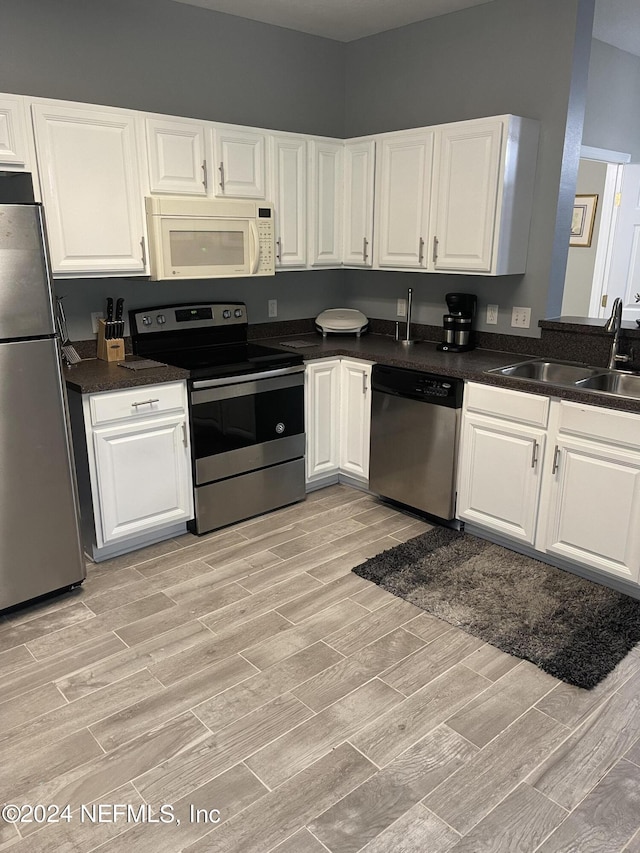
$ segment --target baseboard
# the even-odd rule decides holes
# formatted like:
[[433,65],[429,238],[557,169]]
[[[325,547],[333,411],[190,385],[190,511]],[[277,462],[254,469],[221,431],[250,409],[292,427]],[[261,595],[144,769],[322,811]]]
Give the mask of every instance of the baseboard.
[[108,559],[122,555],[174,537],[184,535],[187,531],[186,522],[182,522],[145,535],[126,540],[99,548],[93,544],[90,551],[85,550],[85,554],[94,562],[98,563]]

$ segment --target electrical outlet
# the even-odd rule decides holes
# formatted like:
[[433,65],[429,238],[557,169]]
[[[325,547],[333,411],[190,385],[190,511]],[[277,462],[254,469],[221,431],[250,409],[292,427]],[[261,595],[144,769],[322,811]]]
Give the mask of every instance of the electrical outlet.
[[269,318],[276,318],[278,314],[277,307],[277,299],[269,299],[268,302],[268,314]]
[[498,318],[498,311],[499,305],[492,304],[487,306],[486,311],[486,324],[497,324]]
[[397,301],[397,317],[406,317],[407,309],[407,301],[403,298],[399,298]]
[[530,328],[531,311],[530,307],[513,307],[512,314],[511,326],[519,328]]
[[90,316],[91,316],[91,321],[92,329],[93,333],[97,334],[98,330],[98,320],[103,318],[103,312],[92,312]]

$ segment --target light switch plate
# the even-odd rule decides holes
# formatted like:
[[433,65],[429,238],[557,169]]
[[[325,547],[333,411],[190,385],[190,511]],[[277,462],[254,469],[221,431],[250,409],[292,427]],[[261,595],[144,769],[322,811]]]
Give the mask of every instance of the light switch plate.
[[518,328],[530,328],[531,308],[529,307],[513,307],[512,312],[512,317],[511,326]]
[[492,304],[487,306],[486,311],[486,324],[497,324],[498,320],[498,311],[499,305]]
[[403,298],[399,298],[397,301],[397,317],[406,317],[407,309],[407,301]]
[[268,302],[268,316],[271,318],[276,318],[278,313],[277,310],[277,299],[269,299]]

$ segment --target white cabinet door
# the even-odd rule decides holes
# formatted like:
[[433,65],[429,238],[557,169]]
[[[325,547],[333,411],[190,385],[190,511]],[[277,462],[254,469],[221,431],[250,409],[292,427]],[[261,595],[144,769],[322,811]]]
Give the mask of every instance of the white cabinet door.
[[53,272],[65,276],[117,273],[144,273],[146,269],[143,222],[143,203],[137,164],[136,125],[133,115],[114,111],[77,108],[46,103],[32,105],[42,193],[46,216]]
[[344,222],[344,250],[343,261],[345,265],[352,266],[371,267],[373,262],[373,214],[375,163],[375,143],[372,139],[353,142],[349,141],[345,143],[344,185],[345,189]]
[[520,542],[533,544],[535,536],[545,444],[545,431],[505,420],[467,413],[464,418],[461,437],[460,468],[457,503],[457,516],[466,521],[483,526]]
[[259,198],[264,199],[266,194],[266,138],[265,134],[249,130],[228,128],[216,125],[213,130],[215,170],[217,175],[212,179],[214,183],[214,193],[218,196]]
[[93,430],[93,440],[99,504],[97,508],[103,541],[99,545],[126,537],[131,537],[192,518],[192,498],[186,418],[184,414],[148,418],[124,424]]
[[338,416],[339,412],[340,364],[339,358],[307,363],[305,374],[305,420],[306,442],[306,478],[309,483],[332,474],[337,475],[339,466],[339,431]]
[[546,551],[604,572],[638,582],[640,567],[640,452],[616,448],[604,444],[559,436],[550,463],[549,511],[546,535]]
[[371,364],[360,361],[342,359],[340,369],[340,413],[339,418],[340,471],[366,483],[369,478],[369,456],[371,413]]
[[309,145],[310,171],[309,210],[310,245],[310,262],[312,266],[340,266],[342,262],[342,213],[343,191],[343,161],[344,149],[342,143],[322,140],[310,140]]
[[162,117],[146,118],[147,145],[150,188],[152,193],[162,193],[200,195],[206,195],[208,178],[206,155],[206,129],[203,124],[184,120],[172,120]]
[[430,130],[416,134],[393,134],[380,140],[380,176],[375,207],[378,226],[376,241],[378,265],[382,267],[425,269],[427,265],[426,259],[433,156],[434,135]]
[[0,163],[13,167],[23,167],[28,161],[27,133],[25,120],[23,99],[18,96],[3,95],[0,99]]
[[489,272],[492,268],[499,181],[502,145],[503,123],[498,121],[459,123],[444,128],[437,133],[436,159],[437,167],[431,245],[434,270]]
[[306,189],[307,163],[306,139],[298,137],[287,137],[273,136],[271,140],[271,157],[272,191],[271,195],[275,209],[276,247],[276,268],[303,267],[307,264],[307,213],[306,209],[307,197]]

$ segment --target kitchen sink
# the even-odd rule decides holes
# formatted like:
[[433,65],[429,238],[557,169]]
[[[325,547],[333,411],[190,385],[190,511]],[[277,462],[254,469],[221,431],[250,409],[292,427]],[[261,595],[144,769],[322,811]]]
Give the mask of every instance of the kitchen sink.
[[587,378],[576,383],[576,387],[582,390],[590,390],[613,394],[640,399],[640,375],[612,371],[610,372],[602,372],[598,375]]
[[488,372],[514,378],[518,378],[551,384],[567,386],[573,386],[596,377],[603,372],[603,368],[596,368],[570,362],[542,360],[531,360],[501,368],[496,368]]

